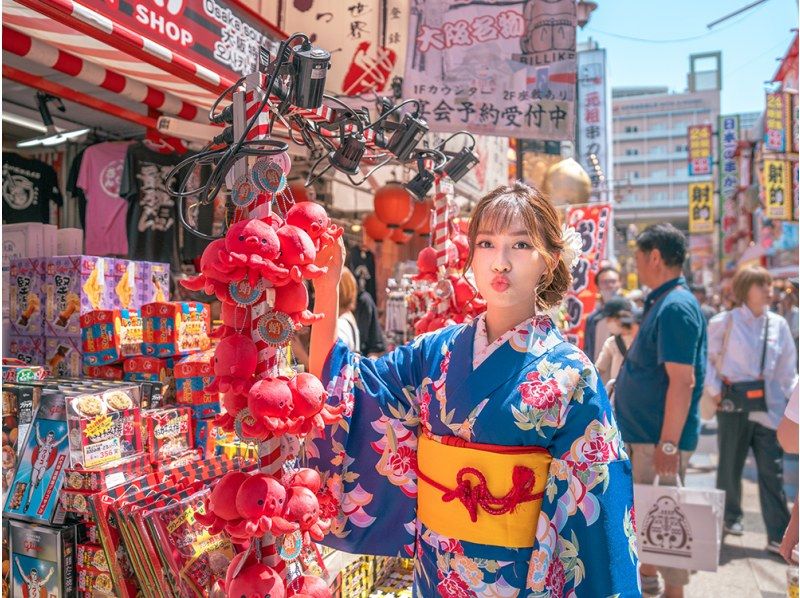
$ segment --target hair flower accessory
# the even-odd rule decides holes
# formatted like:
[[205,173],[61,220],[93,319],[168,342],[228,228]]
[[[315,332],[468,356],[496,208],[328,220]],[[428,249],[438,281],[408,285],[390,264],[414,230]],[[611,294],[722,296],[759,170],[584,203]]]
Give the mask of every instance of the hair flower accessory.
[[577,265],[582,249],[582,239],[580,234],[571,226],[567,227],[562,224],[562,235],[563,247],[561,255],[561,259],[565,262],[570,271]]

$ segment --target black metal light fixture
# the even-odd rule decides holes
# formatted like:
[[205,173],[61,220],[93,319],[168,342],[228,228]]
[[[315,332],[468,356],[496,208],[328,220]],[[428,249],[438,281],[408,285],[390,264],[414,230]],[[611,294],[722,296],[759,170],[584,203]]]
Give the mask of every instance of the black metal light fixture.
[[471,148],[464,147],[447,162],[443,170],[454,183],[457,182],[465,176],[479,161],[478,157],[474,153]]
[[46,135],[30,139],[17,142],[16,147],[23,148],[41,146],[49,147],[59,145],[72,139],[76,139],[86,135],[90,132],[90,128],[83,128],[71,131],[64,131],[56,128],[48,104],[50,102],[54,102],[58,111],[65,112],[65,107],[61,99],[43,92],[38,91],[36,95],[37,106],[46,130]]
[[359,170],[359,164],[366,150],[366,141],[363,135],[359,131],[345,136],[340,145],[335,151],[330,153],[328,157],[331,164],[335,168],[340,171],[350,175],[358,174]]
[[415,177],[405,184],[406,190],[414,196],[419,201],[423,201],[432,188],[435,181],[435,175],[431,172],[424,168],[421,168]]
[[322,106],[326,78],[330,63],[331,53],[321,48],[312,46],[310,42],[306,41],[304,43],[293,48],[292,66],[294,71],[293,84],[292,103],[297,107],[305,109],[317,109]]
[[400,161],[406,161],[422,138],[427,133],[429,129],[426,121],[414,115],[406,114],[401,121],[387,143],[386,148]]

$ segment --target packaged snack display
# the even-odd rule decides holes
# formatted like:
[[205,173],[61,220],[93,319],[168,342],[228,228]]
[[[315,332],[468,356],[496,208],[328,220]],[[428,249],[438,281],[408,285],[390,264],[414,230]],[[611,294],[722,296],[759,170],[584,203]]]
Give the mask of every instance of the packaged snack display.
[[176,394],[176,402],[187,405],[201,405],[220,401],[218,393],[207,392],[206,388],[213,380],[213,365],[214,351],[210,349],[203,352],[190,355],[180,359],[174,367]]
[[152,395],[149,401],[145,402],[143,397],[142,408],[155,408],[171,401],[174,395],[175,386],[173,368],[174,360],[170,358],[162,358],[143,356],[127,358],[123,361],[124,379],[132,382],[149,383],[152,389]]
[[9,530],[10,538],[11,598],[66,598],[72,596],[76,589],[75,578],[75,526],[52,527],[12,521]]
[[2,389],[2,499],[4,500],[11,485],[18,460],[33,418],[34,408],[34,392],[31,386],[4,384]]
[[45,347],[45,341],[44,337],[36,336],[29,336],[9,335],[9,352],[10,356],[30,365],[39,366],[44,365]]
[[94,310],[80,316],[80,321],[82,336],[82,347],[85,355],[84,360],[87,365],[102,365],[116,362],[122,358],[121,343],[121,322],[118,310]]
[[170,264],[154,262],[139,262],[141,271],[141,305],[157,302],[168,302],[170,299]]
[[142,355],[162,357],[185,355],[210,348],[211,342],[208,336],[211,329],[210,322],[210,311],[208,305],[195,302],[176,302],[172,303],[151,303],[142,306],[143,333]]
[[82,374],[83,366],[84,353],[82,349],[80,340],[73,338],[56,338],[54,337],[45,339],[45,351],[44,362],[54,376],[65,377],[77,377]]
[[124,371],[121,364],[116,364],[118,365],[83,366],[83,373],[85,377],[109,380],[122,381],[124,378]]
[[104,552],[101,546],[94,544],[78,544],[76,552],[76,563],[78,567],[106,572],[110,569]]
[[4,513],[9,517],[42,522],[63,522],[63,511],[60,507],[58,496],[63,483],[66,468],[69,464],[69,448],[66,417],[65,392],[46,389],[42,392],[40,405],[36,412],[5,502]]
[[21,361],[13,358],[4,358],[2,366],[2,378],[3,382],[14,383],[24,383],[37,380],[42,380],[50,375],[48,370],[41,366],[34,366],[28,365]]
[[42,283],[43,269],[43,263],[41,258],[17,258],[11,260],[9,270],[9,319],[13,333],[20,335],[38,336],[42,334],[43,326]]
[[90,493],[105,491],[124,483],[136,477],[149,473],[151,469],[149,456],[143,452],[109,464],[89,469],[85,469],[79,466],[67,469],[64,486],[66,490]]
[[113,304],[114,292],[110,268],[112,261],[109,257],[79,256],[60,256],[49,258],[44,261],[44,274],[43,283],[45,299],[45,336],[81,338],[80,315],[93,310],[110,309]]
[[192,437],[193,433],[192,424],[192,415],[190,409],[185,407],[150,410],[143,414],[143,425],[147,435],[147,450],[153,462],[158,463],[165,459],[179,454],[193,448]]
[[140,396],[138,390],[133,387],[120,386],[110,389],[95,389],[87,388],[72,392],[67,397],[67,421],[69,428],[69,439],[72,466],[79,464],[85,468],[91,468],[115,461],[135,454],[142,450],[140,411]]
[[112,265],[112,271],[111,280],[114,291],[113,296],[113,303],[112,307],[115,309],[128,309],[135,310],[140,308],[142,304],[142,284],[145,267],[144,263],[121,259],[114,259]]

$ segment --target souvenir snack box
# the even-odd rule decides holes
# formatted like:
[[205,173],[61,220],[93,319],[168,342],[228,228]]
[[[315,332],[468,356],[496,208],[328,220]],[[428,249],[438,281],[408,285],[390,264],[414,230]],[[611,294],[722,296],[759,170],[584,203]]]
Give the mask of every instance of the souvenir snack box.
[[111,281],[113,288],[113,295],[112,304],[108,308],[138,310],[142,304],[142,286],[145,267],[143,262],[139,262],[122,259],[113,259],[111,266]]
[[210,311],[208,304],[193,302],[173,302],[171,303],[150,303],[142,306],[143,335],[142,354],[147,356],[164,357],[184,355],[209,349],[212,344],[208,335],[211,330]]
[[75,579],[75,545],[76,529],[74,525],[59,527],[35,525],[11,520],[9,528],[10,540],[11,598],[66,598],[73,596],[76,588]]
[[45,339],[45,349],[44,362],[54,376],[61,377],[76,377],[82,375],[83,363],[83,353],[80,340],[73,338],[60,338],[53,337]]
[[123,381],[124,379],[124,371],[121,364],[114,365],[103,365],[95,366],[83,365],[83,373],[86,377],[106,380]]
[[2,378],[3,382],[14,383],[24,383],[37,380],[42,380],[49,376],[48,370],[41,366],[30,366],[17,359],[4,357],[2,361]]
[[2,389],[2,492],[1,496],[4,500],[11,485],[20,454],[33,419],[34,407],[34,389],[30,386],[7,384],[3,384]]
[[143,425],[147,439],[147,451],[152,462],[158,463],[165,459],[182,453],[193,448],[192,411],[186,407],[173,408],[149,410],[143,414]]
[[9,335],[9,355],[27,364],[35,366],[41,366],[44,364],[45,350],[45,341],[44,337],[38,336],[31,336]]
[[175,365],[174,371],[177,403],[187,405],[202,405],[219,402],[219,394],[206,391],[206,387],[210,385],[214,378],[213,364],[214,350],[209,350],[187,356],[179,360]]
[[42,281],[43,271],[43,258],[16,258],[11,260],[9,270],[9,320],[12,332],[19,335],[40,336],[43,331]]
[[60,256],[49,258],[44,261],[44,274],[43,281],[45,304],[45,336],[81,338],[80,315],[93,310],[111,309],[115,302],[112,266],[114,259],[79,255],[77,256]]
[[149,303],[166,302],[170,302],[170,264],[154,262],[139,262],[140,267],[137,271],[137,276],[141,274],[141,281],[140,285],[141,293],[141,306]]
[[67,398],[67,417],[71,462],[73,466],[79,464],[86,469],[113,462],[142,451],[140,404],[140,391],[134,386],[117,385],[110,387],[99,384],[70,392]]
[[139,310],[119,309],[121,310],[94,310],[82,315],[80,319],[82,334],[82,347],[84,363],[89,366],[106,365],[117,362],[126,357],[139,355],[141,350],[142,334],[142,324]]
[[66,468],[69,466],[69,447],[66,416],[65,392],[45,388],[42,392],[40,403],[25,442],[18,465],[5,501],[4,514],[12,518],[51,523],[63,523],[64,511],[60,507],[58,496],[62,486]]
[[152,386],[152,399],[146,402],[143,396],[142,408],[155,408],[172,401],[175,392],[173,365],[175,361],[171,358],[161,358],[145,356],[137,356],[124,359],[123,365],[124,380]]

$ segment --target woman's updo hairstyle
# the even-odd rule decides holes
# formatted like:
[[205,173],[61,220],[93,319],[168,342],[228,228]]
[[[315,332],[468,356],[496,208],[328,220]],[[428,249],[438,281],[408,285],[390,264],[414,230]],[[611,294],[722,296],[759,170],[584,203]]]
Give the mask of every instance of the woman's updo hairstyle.
[[522,223],[530,235],[531,241],[545,261],[546,269],[537,287],[536,306],[538,310],[545,310],[559,304],[565,296],[571,284],[571,275],[567,266],[560,258],[563,247],[561,220],[559,213],[548,199],[538,190],[516,180],[512,185],[503,185],[490,192],[479,201],[472,214],[468,234],[470,243],[467,268],[471,266],[478,230],[498,233],[508,230],[513,223]]

